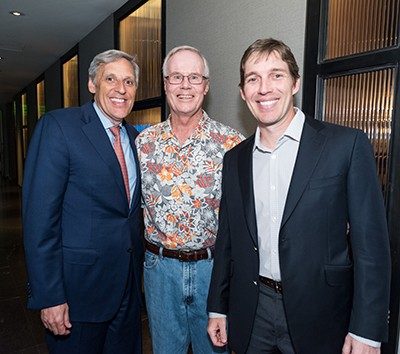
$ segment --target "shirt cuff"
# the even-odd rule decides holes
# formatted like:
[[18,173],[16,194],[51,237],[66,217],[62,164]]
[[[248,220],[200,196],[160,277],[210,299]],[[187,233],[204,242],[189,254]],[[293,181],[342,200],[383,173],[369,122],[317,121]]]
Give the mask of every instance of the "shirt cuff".
[[368,345],[375,348],[380,348],[381,346],[381,344],[382,343],[378,342],[358,336],[352,333],[349,333],[349,335],[355,339],[360,342]]
[[224,314],[213,312],[209,312],[208,316],[210,317],[208,318],[225,318],[228,317]]

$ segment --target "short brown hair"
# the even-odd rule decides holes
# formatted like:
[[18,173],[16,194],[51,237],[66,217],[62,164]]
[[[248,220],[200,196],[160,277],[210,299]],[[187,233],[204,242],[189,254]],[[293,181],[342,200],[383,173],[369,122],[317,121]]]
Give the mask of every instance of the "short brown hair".
[[240,83],[239,85],[242,89],[244,85],[244,67],[246,63],[249,59],[252,54],[264,55],[268,56],[271,52],[277,52],[280,56],[282,60],[288,64],[289,70],[291,75],[295,81],[300,77],[299,73],[299,69],[295,58],[290,48],[285,44],[281,41],[271,38],[265,39],[258,39],[247,48],[242,57],[240,64]]

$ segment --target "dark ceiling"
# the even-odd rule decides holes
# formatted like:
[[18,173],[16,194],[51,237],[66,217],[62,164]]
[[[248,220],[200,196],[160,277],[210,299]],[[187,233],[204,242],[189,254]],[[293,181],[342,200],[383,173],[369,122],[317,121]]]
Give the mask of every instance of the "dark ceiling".
[[[38,77],[59,58],[75,45],[111,14],[123,5],[128,0],[0,0],[0,57],[4,58],[0,60],[0,105],[11,100],[13,96]],[[10,14],[15,9],[25,14],[17,17]]]

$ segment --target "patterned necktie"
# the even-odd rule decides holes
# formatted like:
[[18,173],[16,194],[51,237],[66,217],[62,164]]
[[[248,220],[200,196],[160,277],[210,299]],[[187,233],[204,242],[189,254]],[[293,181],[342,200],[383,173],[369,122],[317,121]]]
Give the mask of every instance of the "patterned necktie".
[[110,130],[114,136],[115,140],[113,145],[121,170],[124,182],[126,192],[128,201],[128,204],[130,204],[130,193],[129,184],[128,173],[124,155],[121,143],[120,128],[119,126],[115,126],[110,128]]

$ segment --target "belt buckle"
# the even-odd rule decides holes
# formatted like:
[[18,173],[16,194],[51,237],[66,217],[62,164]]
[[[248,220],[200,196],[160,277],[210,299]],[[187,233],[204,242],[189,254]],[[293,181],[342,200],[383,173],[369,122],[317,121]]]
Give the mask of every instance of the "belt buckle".
[[180,248],[178,251],[178,259],[181,263],[182,262],[184,261],[183,257],[184,251],[183,252]]
[[276,293],[280,294],[282,293],[282,289],[278,281],[275,281],[275,289]]

